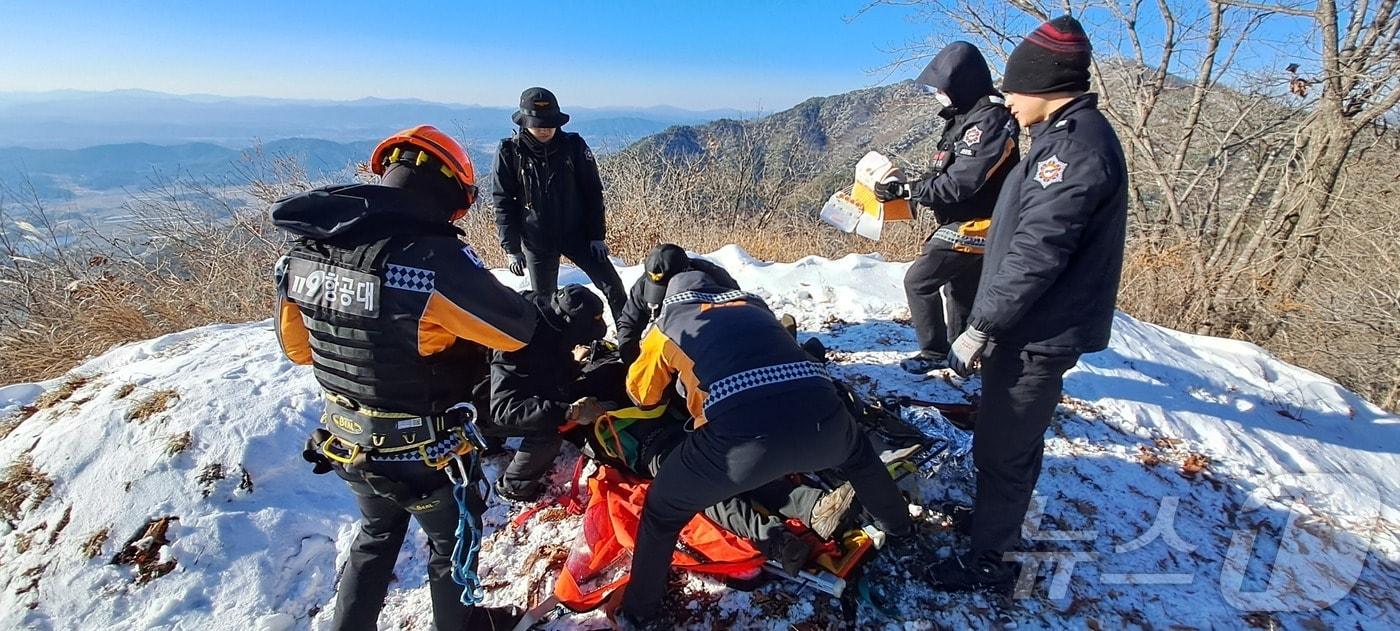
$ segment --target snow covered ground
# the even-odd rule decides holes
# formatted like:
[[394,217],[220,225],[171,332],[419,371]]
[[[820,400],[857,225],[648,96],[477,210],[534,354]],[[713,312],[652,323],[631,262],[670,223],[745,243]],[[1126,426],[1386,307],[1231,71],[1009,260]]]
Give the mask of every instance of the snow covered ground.
[[[686,628],[865,628],[918,629],[1001,626],[1072,628],[1400,628],[1400,514],[1394,482],[1400,474],[1400,421],[1323,377],[1282,362],[1251,344],[1177,333],[1118,315],[1111,349],[1084,358],[1066,379],[1066,396],[1050,431],[1037,505],[1026,530],[1039,577],[1010,598],[936,593],[920,585],[919,571],[960,544],[952,533],[930,533],[922,545],[883,554],[872,562],[872,587],[884,611],[862,605],[850,618],[833,599],[783,583],[740,594],[700,578],[684,578],[673,599],[676,619]],[[336,576],[357,518],[347,488],[332,476],[314,476],[300,455],[305,435],[317,425],[319,393],[309,370],[282,360],[268,322],[201,328],[115,349],[54,381],[0,388],[0,508],[0,628],[74,629],[299,629],[328,627]],[[768,265],[730,247],[709,255],[776,309],[798,317],[803,337],[818,336],[833,352],[835,372],[868,393],[961,402],[977,396],[978,380],[906,375],[895,364],[915,347],[900,286],[905,265],[863,256]],[[492,604],[530,604],[543,597],[579,522],[559,509],[546,509],[519,529],[507,523],[521,509],[492,499],[482,568]],[[429,628],[425,540],[414,532],[400,557],[397,582],[379,622],[384,628]],[[913,488],[921,501],[967,498],[972,491],[969,459],[953,453]],[[604,622],[598,614],[561,617],[550,629],[595,629]],[[573,454],[566,450],[553,476],[558,490],[572,474]],[[143,536],[153,552],[133,561],[122,549]],[[933,412],[915,408],[912,421],[945,427]],[[620,270],[629,283],[641,272],[634,267]],[[562,282],[587,280],[567,269]]]

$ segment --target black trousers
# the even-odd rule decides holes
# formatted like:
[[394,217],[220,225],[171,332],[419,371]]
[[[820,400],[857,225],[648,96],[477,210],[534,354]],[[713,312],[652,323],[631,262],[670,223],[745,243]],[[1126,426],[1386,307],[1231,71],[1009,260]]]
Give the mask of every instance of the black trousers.
[[609,260],[597,260],[585,245],[582,251],[566,250],[562,252],[537,252],[525,247],[523,251],[533,291],[550,293],[557,289],[560,257],[566,257],[584,272],[605,297],[615,321],[620,315],[627,299],[626,291],[616,270]]
[[[777,547],[780,533],[786,531],[784,520],[788,518],[796,519],[810,526],[814,508],[824,493],[821,489],[811,486],[795,484],[784,477],[737,496],[721,500],[703,509],[707,517],[723,528],[753,542],[760,551],[770,557],[777,557],[780,551]],[[686,440],[687,433],[678,426],[658,430],[662,435],[650,441],[641,454],[641,463],[653,477],[658,474],[663,464]]]
[[953,340],[964,331],[977,291],[982,268],[983,255],[958,252],[947,249],[941,241],[930,239],[923,245],[923,250],[906,272],[904,286],[920,349],[946,355],[949,351]]
[[[431,469],[420,462],[391,463],[371,462],[368,471],[335,467],[336,473],[347,482],[356,497],[363,519],[350,549],[348,562],[340,581],[333,630],[374,630],[393,575],[393,569],[411,517],[417,521],[429,540],[428,582],[433,609],[434,628],[441,631],[466,629],[473,609],[461,603],[462,588],[452,580],[451,554],[455,545],[460,512],[452,495],[452,485],[444,472]],[[468,493],[468,509],[478,516],[485,512],[484,503],[473,493]]]
[[851,483],[861,504],[874,516],[877,526],[894,532],[911,528],[906,502],[874,450],[831,387],[798,390],[767,398],[752,398],[749,405],[732,409],[689,435],[662,464],[646,498],[637,535],[630,580],[621,607],[635,617],[645,619],[658,614],[665,593],[672,552],[682,528],[694,515],[721,501],[762,487],[792,473],[833,469]]
[[982,389],[979,419],[975,430],[973,450],[977,473],[977,485],[972,527],[972,547],[976,553],[1003,553],[1016,547],[1020,540],[1020,529],[1041,470],[1044,447],[1044,438],[1061,395],[1064,374],[1077,363],[1079,355],[1048,355],[1029,352],[1012,345],[992,345],[982,359]]
[[529,494],[530,489],[541,484],[545,475],[552,467],[561,450],[563,440],[557,432],[551,430],[524,435],[519,447],[502,475],[502,484],[518,494]]

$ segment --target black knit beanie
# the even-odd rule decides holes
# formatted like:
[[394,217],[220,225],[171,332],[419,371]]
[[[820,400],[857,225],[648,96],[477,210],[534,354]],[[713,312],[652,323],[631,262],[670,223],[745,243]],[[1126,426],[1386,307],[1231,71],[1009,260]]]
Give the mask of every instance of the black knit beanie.
[[1067,91],[1088,91],[1090,84],[1090,66],[1092,47],[1080,23],[1068,14],[1043,24],[1024,39],[1013,51],[1008,59],[1001,88],[1003,92],[1033,94]]

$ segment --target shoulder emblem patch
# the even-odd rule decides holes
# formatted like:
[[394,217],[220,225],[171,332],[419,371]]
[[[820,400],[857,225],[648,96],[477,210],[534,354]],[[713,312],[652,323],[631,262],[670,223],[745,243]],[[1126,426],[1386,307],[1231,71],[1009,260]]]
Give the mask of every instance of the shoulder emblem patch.
[[1034,178],[1043,188],[1048,188],[1049,185],[1063,181],[1064,173],[1069,164],[1062,161],[1055,155],[1052,156],[1043,161],[1037,163]]
[[967,145],[974,145],[980,142],[983,133],[979,126],[975,125],[966,130],[961,140]]
[[475,250],[468,244],[464,244],[462,251],[465,256],[478,268],[485,268],[486,266],[484,262]]

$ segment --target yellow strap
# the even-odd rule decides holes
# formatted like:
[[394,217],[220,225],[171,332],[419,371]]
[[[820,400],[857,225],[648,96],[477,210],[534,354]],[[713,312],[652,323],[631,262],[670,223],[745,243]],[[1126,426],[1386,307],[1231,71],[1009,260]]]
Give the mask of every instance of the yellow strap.
[[653,420],[663,415],[667,409],[667,405],[663,404],[651,409],[645,409],[638,407],[630,407],[607,412],[607,415],[617,419],[644,420]]
[[[349,465],[361,454],[361,446],[341,440],[339,437],[332,436],[323,443],[321,447],[321,451],[326,457],[343,465]],[[349,454],[345,457],[335,453],[331,448],[331,443],[337,441],[343,443],[349,446]]]

